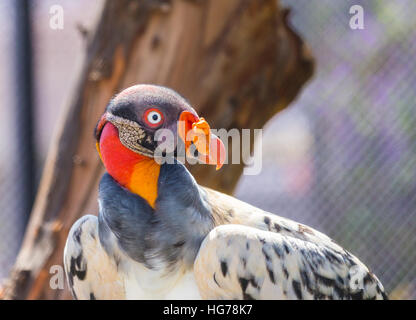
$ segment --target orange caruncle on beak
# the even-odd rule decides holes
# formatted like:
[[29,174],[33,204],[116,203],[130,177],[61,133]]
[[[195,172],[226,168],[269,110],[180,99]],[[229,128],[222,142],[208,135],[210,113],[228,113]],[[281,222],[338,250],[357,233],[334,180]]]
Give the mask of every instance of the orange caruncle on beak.
[[210,127],[204,118],[200,118],[188,111],[183,111],[180,116],[178,127],[179,136],[185,143],[186,152],[189,156],[189,148],[193,142],[194,144],[200,154],[199,159],[203,162],[209,164],[216,164],[216,170],[220,169],[225,161],[225,148],[222,142],[218,137],[211,133]]
[[192,123],[192,129],[190,133],[192,139],[198,151],[204,155],[209,155],[209,150],[211,138],[210,126],[209,125],[204,118],[198,118],[200,119],[196,122]]

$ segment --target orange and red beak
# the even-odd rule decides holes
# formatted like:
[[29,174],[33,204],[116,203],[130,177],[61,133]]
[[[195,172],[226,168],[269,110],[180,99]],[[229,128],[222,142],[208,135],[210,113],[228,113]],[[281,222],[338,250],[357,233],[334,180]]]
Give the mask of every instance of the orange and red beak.
[[184,141],[187,154],[189,155],[189,149],[192,143],[194,144],[199,154],[198,159],[207,164],[216,165],[216,170],[219,170],[225,162],[226,152],[223,142],[218,137],[211,133],[210,127],[204,118],[200,118],[191,112],[189,111],[183,111],[180,115],[178,126],[178,133],[180,138]]

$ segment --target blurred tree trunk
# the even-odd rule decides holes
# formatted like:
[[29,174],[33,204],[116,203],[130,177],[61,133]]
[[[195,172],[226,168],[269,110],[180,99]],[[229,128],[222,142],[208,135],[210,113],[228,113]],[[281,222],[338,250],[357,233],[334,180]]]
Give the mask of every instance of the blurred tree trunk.
[[[154,83],[171,87],[189,99],[199,114],[204,116],[214,128],[261,128],[271,117],[290,103],[313,73],[313,61],[305,45],[287,24],[287,10],[282,10],[276,0],[197,0],[126,0],[106,1],[96,31],[89,36],[86,63],[63,116],[48,156],[40,187],[22,247],[9,281],[1,294],[8,299],[50,299],[69,298],[68,290],[51,290],[49,283],[51,275],[49,271],[52,265],[62,265],[63,250],[68,232],[74,221],[84,214],[97,214],[97,188],[103,169],[94,148],[93,129],[110,98],[120,90],[136,83]],[[200,166],[190,169],[200,183],[228,193],[232,192],[243,169],[242,165],[227,165],[217,173],[212,166]]]

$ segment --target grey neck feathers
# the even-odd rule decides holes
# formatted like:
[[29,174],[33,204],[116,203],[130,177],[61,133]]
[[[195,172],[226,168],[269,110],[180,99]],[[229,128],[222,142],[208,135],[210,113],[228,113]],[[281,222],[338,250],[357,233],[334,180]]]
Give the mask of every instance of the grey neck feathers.
[[122,187],[108,174],[103,175],[99,188],[99,201],[100,205],[99,226],[100,241],[110,255],[114,244],[109,242],[114,240],[113,234],[119,246],[129,257],[151,269],[165,269],[172,272],[180,265],[191,268],[201,243],[204,238],[214,226],[210,208],[206,200],[205,191],[200,188],[192,176],[182,164],[177,162],[173,164],[165,164],[161,166],[158,183],[158,197],[155,204],[155,210],[142,198]]

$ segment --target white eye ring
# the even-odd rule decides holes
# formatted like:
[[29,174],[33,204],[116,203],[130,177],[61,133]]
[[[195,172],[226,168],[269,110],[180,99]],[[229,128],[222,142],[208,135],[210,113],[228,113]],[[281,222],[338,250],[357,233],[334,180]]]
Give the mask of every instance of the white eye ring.
[[161,114],[159,112],[155,111],[150,111],[147,116],[147,118],[148,122],[154,125],[159,124],[161,122],[162,118]]

